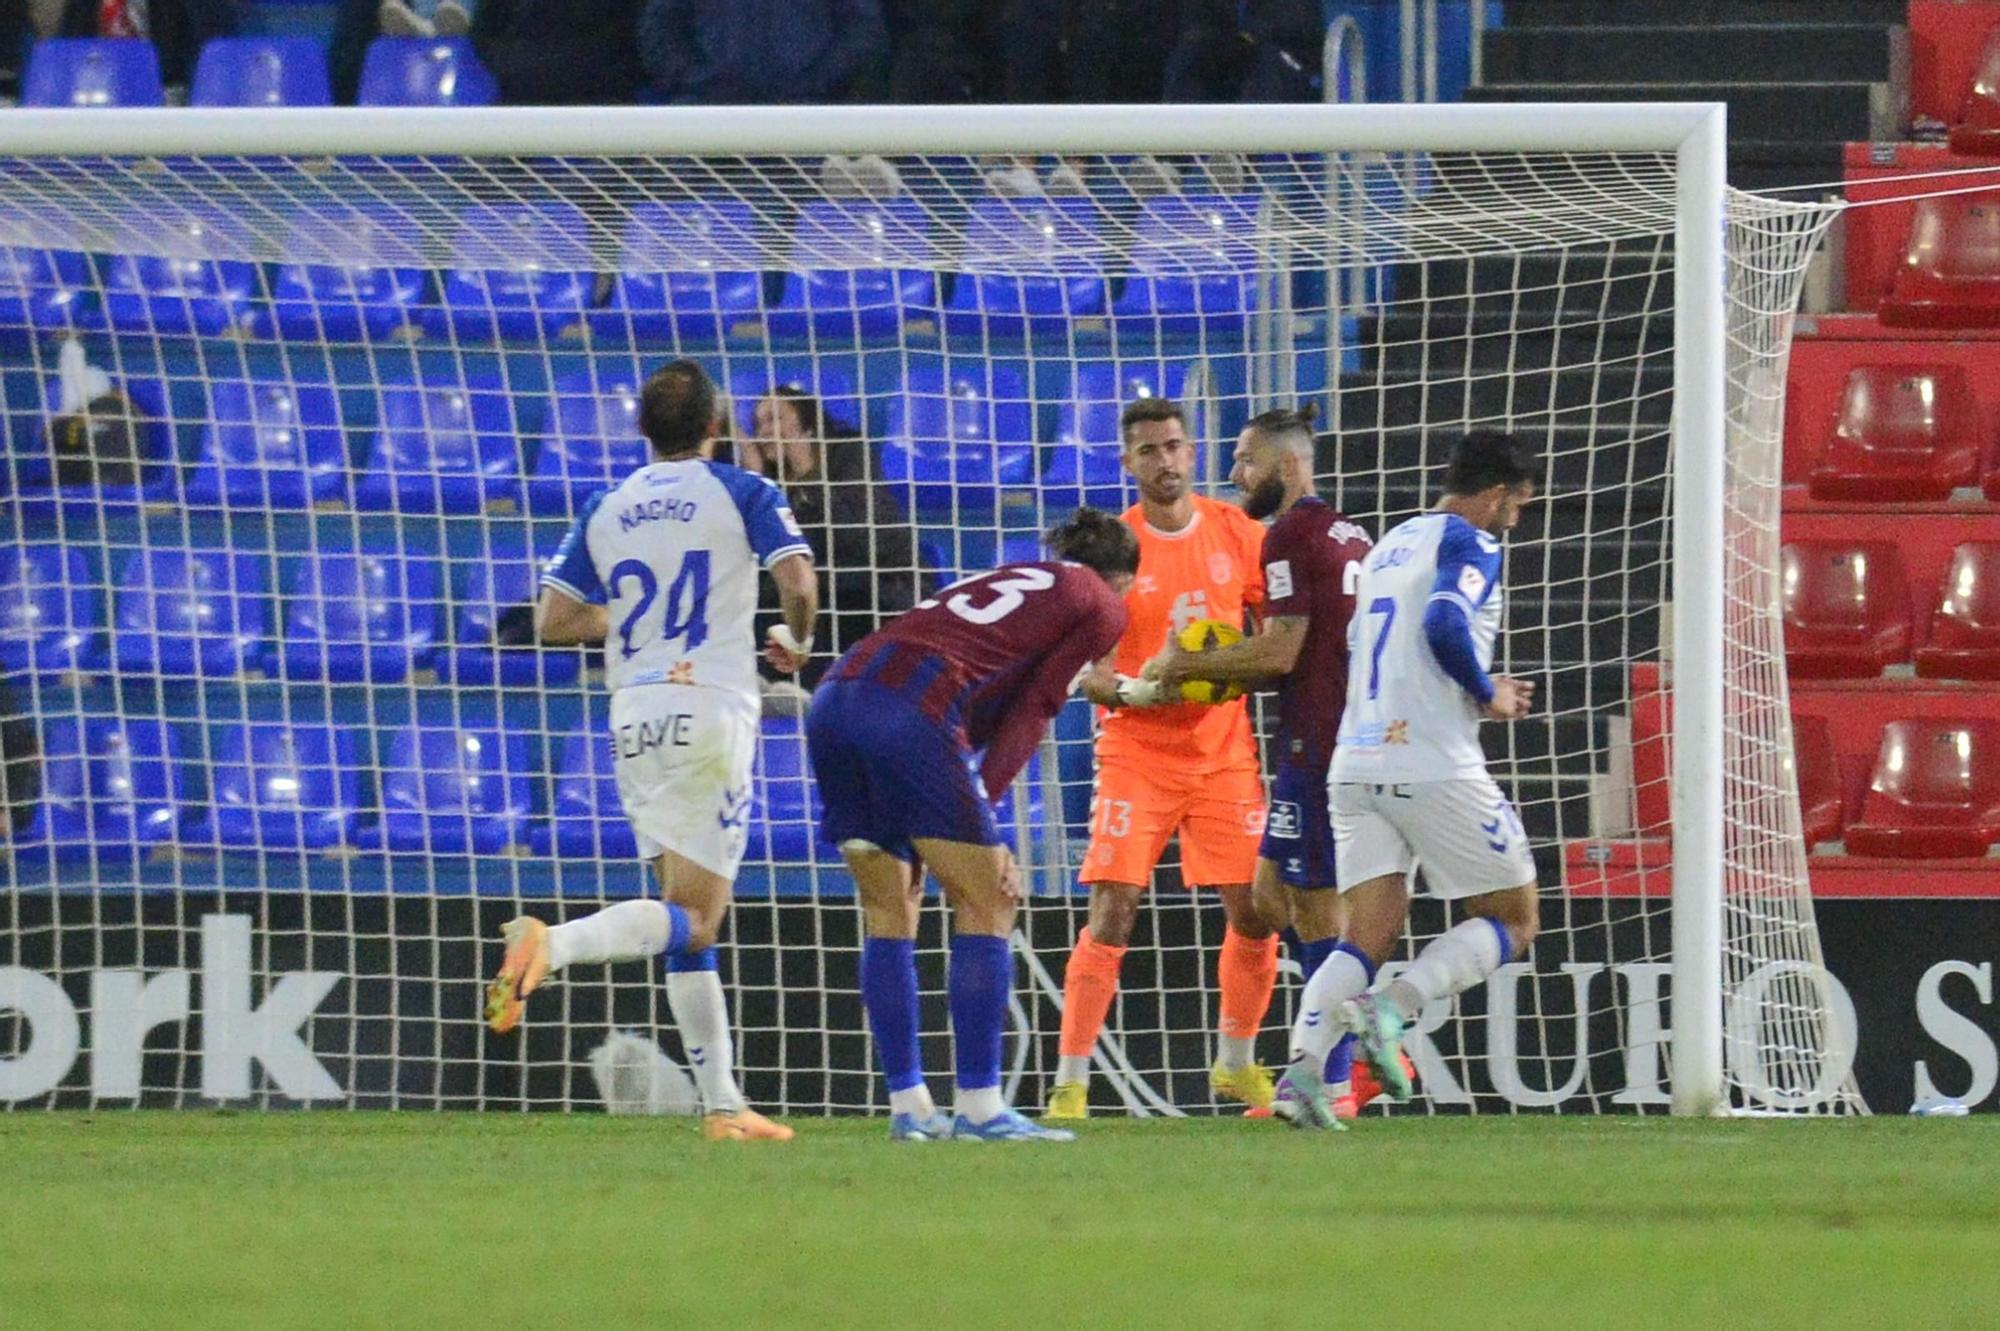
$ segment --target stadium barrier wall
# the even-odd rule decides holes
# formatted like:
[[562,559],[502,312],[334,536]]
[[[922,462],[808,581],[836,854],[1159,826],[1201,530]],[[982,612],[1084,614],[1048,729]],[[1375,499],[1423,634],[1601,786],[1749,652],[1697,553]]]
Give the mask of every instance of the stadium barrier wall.
[[[95,932],[52,927],[81,903],[73,893],[30,892],[0,896],[0,932],[22,940],[14,965],[0,967],[0,1020],[20,1024],[12,1058],[0,1058],[0,1106],[517,1107],[596,1106],[587,1055],[611,1028],[665,1029],[664,992],[636,966],[618,968],[615,983],[562,985],[563,1020],[529,1024],[518,1044],[489,1042],[478,1020],[479,991],[489,962],[476,939],[492,936],[512,903],[471,897],[435,900],[397,894],[349,898],[290,892],[188,892],[102,896]],[[1521,1109],[1664,1111],[1669,1099],[1670,969],[1664,962],[1606,962],[1606,954],[1636,956],[1630,932],[1659,925],[1656,902],[1606,897],[1572,901],[1579,914],[1566,956],[1538,955],[1536,975],[1520,965],[1421,1022],[1411,1047],[1425,1085],[1416,1113]],[[2000,940],[1985,924],[1990,900],[1861,898],[1817,902],[1837,1021],[1857,1033],[1855,1075],[1871,1106],[1893,1113],[1932,1093],[1962,1097],[1979,1110],[2000,1111],[2000,1005],[1993,981]],[[866,1103],[872,1071],[854,973],[858,914],[847,903],[775,914],[792,938],[769,938],[774,912],[736,915],[737,1004],[745,1090],[755,1101],[799,1105]],[[1162,966],[1190,972],[1163,975],[1161,1022],[1122,1032],[1128,1053],[1146,1066],[1182,1066],[1147,1041],[1206,1038],[1198,1001],[1209,938],[1165,937],[1203,927],[1190,912],[1160,912]],[[925,1055],[931,1068],[947,1066],[944,999],[929,976],[924,1001]],[[1031,1071],[1052,1067],[1058,1016],[1046,1002],[1029,1007]],[[1207,1103],[1207,1089],[1192,1074],[1158,1088],[1184,1107]],[[827,1002],[826,1019],[787,1020],[788,981],[802,1003]],[[1039,944],[1043,964],[1060,967],[1066,937]],[[1837,1095],[1845,1068],[1827,1067],[1820,1081]],[[1276,1011],[1265,1038],[1281,1039]]]

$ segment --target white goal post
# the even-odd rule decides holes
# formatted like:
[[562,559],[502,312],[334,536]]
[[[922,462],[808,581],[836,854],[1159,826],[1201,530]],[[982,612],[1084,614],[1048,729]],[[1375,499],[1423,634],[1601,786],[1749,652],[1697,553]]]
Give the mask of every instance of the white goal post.
[[[644,198],[648,183],[620,164],[726,160],[715,179],[746,180],[761,160],[837,154],[924,158],[1310,157],[1314,168],[1282,167],[1294,187],[1337,176],[1351,186],[1349,203],[1328,204],[1329,226],[1354,233],[1320,251],[1328,322],[1324,360],[1338,369],[1351,272],[1434,256],[1455,262],[1651,237],[1672,255],[1648,280],[1671,285],[1670,612],[1661,647],[1671,699],[1671,945],[1632,959],[1671,965],[1671,1112],[1701,1116],[1735,1109],[1858,1109],[1824,986],[1804,869],[1776,615],[1776,464],[1785,354],[1804,261],[1830,212],[1732,196],[1725,186],[1726,124],[1721,104],[1664,104],[455,109],[9,111],[0,122],[0,171],[39,206],[12,242],[106,254],[141,243],[151,173],[212,174],[212,201],[246,227],[249,239],[218,239],[214,258],[278,265],[284,230],[266,208],[279,199],[364,199],[374,177],[397,184],[371,200],[420,240],[449,232],[439,200],[495,201],[546,163],[612,163],[602,170],[574,169],[575,203],[591,220]],[[1286,327],[1295,270],[1275,267],[1263,327],[1246,333],[1252,387],[1271,394],[1299,382]],[[1395,207],[1420,215],[1439,162],[1462,162],[1482,185],[1408,223],[1357,182],[1402,172]],[[27,955],[28,924],[0,922],[0,968],[45,969]],[[801,1031],[802,1044],[833,1063],[858,1055],[856,1032]],[[418,1043],[483,1063],[504,1055],[467,1053],[440,1011]],[[852,1101],[818,1092],[793,1108],[852,1108]],[[1037,890],[1059,894],[1070,866],[1055,863]],[[819,331],[806,332],[801,356],[830,355]],[[782,992],[789,968],[773,962],[756,970]],[[1749,1044],[1754,1071],[1732,1066],[1732,1042]],[[469,168],[427,175],[424,163],[467,158]],[[0,1060],[23,1058],[33,1036],[20,1032]],[[973,272],[977,260],[941,254],[937,266]],[[1034,386],[1030,406],[1053,416],[1053,402]],[[1042,1059],[1017,1044],[1015,1072]],[[1518,219],[1503,212],[1510,190],[1524,198]],[[422,345],[459,354],[448,332]],[[1396,232],[1393,246],[1369,239],[1378,225]],[[1208,437],[1210,469],[1229,440]],[[1203,331],[1196,358],[1223,345]],[[1750,1003],[1733,1004],[1746,979],[1755,979]],[[91,927],[65,915],[50,932]],[[1542,230],[1541,203],[1560,205]],[[1424,295],[1397,297],[1420,313]],[[419,263],[440,270],[434,246]],[[1746,784],[1758,798],[1730,803]]]

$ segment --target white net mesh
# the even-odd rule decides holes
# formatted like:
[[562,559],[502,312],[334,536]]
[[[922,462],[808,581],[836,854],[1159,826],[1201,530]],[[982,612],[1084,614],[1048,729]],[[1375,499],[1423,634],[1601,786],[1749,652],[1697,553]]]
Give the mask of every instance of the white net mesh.
[[[0,568],[10,723],[39,741],[40,797],[18,802],[0,928],[0,1104],[326,1100],[366,1107],[594,1107],[588,1055],[615,1026],[672,1035],[658,971],[637,964],[572,973],[536,1000],[524,1037],[485,1036],[476,1002],[499,922],[524,908],[552,920],[648,889],[609,781],[596,659],[529,643],[522,620],[536,572],[584,496],[641,460],[633,391],[661,360],[693,355],[731,395],[739,459],[772,466],[818,539],[834,649],[945,579],[1035,551],[1035,532],[1079,503],[1129,504],[1117,456],[1119,406],[1147,393],[1186,401],[1214,489],[1241,421],[1269,405],[1313,397],[1331,409],[1320,478],[1328,500],[1377,533],[1428,504],[1445,449],[1472,424],[1522,431],[1546,449],[1546,499],[1510,545],[1505,670],[1543,681],[1537,718],[1491,734],[1494,776],[1515,796],[1544,872],[1544,940],[1482,993],[1427,1017],[1414,1044],[1428,1107],[1665,1107],[1669,876],[1645,811],[1666,769],[1640,718],[1657,704],[1671,547],[1674,163],[1655,154],[1334,155],[1219,158],[0,158],[0,357],[11,488]],[[1793,789],[1774,593],[1778,417],[1789,316],[1823,212],[1738,200],[1731,228],[1729,766],[1728,968],[1733,1076],[1743,1105],[1804,1110],[1856,1104],[1830,1043]],[[725,951],[746,1093],[792,1113],[881,1106],[855,989],[859,918],[837,856],[817,845],[795,695],[767,696],[751,844]],[[1171,854],[1131,950],[1103,1050],[1103,1095],[1155,1112],[1207,1108],[1220,910],[1178,889]],[[1089,812],[1090,717],[1073,703],[1004,811],[1032,880],[1008,1086],[1032,1104],[1053,1065],[1063,958],[1083,917],[1073,878]],[[759,400],[791,384],[823,404],[823,448],[758,444]],[[945,1068],[941,922],[932,910],[920,940],[928,1066]],[[1620,892],[1566,888],[1565,845],[1582,842],[1578,864],[1631,856]],[[1267,1021],[1265,1057],[1281,1055],[1289,981]]]

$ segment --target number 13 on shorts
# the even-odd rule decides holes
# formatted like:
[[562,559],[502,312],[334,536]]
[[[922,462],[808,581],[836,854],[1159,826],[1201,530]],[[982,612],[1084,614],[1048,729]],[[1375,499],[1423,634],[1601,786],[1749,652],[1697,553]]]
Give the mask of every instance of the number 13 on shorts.
[[1092,833],[1105,837],[1122,839],[1130,835],[1131,828],[1133,804],[1129,801],[1093,796]]

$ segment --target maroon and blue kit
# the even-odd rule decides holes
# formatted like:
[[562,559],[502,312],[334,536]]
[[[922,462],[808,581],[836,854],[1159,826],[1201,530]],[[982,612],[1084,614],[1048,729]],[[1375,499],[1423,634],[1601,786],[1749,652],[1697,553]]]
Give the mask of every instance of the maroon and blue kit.
[[1113,650],[1126,624],[1124,603],[1099,574],[1080,565],[1054,562],[1008,565],[951,586],[856,644],[827,673],[813,699],[806,724],[809,753],[825,808],[821,834],[834,846],[860,839],[908,861],[916,857],[911,842],[922,837],[987,846],[1001,844],[991,802],[1005,791],[1032,754],[1048,722],[1061,710],[1081,670]]
[[1265,618],[1305,617],[1309,624],[1297,662],[1278,689],[1279,722],[1274,744],[1271,801],[1260,856],[1274,862],[1284,883],[1305,889],[1336,886],[1327,782],[1347,691],[1348,635],[1359,565],[1372,547],[1366,532],[1314,496],[1298,501],[1274,522],[1266,535],[1262,557],[1266,586]]

